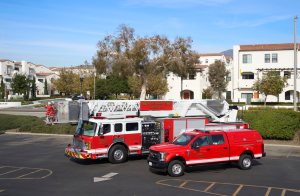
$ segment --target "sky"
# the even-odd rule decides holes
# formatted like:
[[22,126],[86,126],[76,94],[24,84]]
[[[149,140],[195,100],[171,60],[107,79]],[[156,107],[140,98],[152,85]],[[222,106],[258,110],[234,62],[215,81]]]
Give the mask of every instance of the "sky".
[[[41,64],[48,67],[66,67],[82,65],[85,61],[92,62],[92,57],[96,54],[98,41],[103,40],[107,34],[115,34],[119,24],[125,24],[135,29],[135,34],[140,36],[165,35],[172,41],[178,36],[185,38],[189,36],[193,39],[192,49],[200,53],[217,53],[233,48],[233,45],[286,43],[294,43],[294,18],[297,14],[300,18],[300,0],[253,0],[249,1],[237,0],[126,0],[122,1],[88,0],[82,1],[72,0],[32,0],[28,1],[14,0],[0,0],[0,59],[7,59],[19,62],[23,60],[37,64]],[[300,41],[300,22],[298,18],[297,36]]]

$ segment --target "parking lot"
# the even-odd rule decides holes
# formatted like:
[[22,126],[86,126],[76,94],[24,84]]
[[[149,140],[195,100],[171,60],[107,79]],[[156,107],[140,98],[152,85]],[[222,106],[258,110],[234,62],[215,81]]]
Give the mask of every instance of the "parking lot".
[[55,136],[16,134],[0,134],[0,196],[5,195],[122,195],[199,195],[207,196],[212,195],[222,195],[245,196],[250,195],[277,196],[275,195],[284,196],[300,195],[300,147],[279,146],[267,145],[265,148],[267,153],[267,157],[253,161],[253,166],[251,170],[240,170],[235,162],[229,166],[223,165],[200,167],[187,168],[185,174],[181,177],[177,178],[173,178],[164,173],[160,173],[150,172],[146,160],[147,156],[142,156],[130,157],[125,163],[117,165],[109,163],[107,159],[99,160],[77,160],[64,156],[64,148],[70,143],[72,143],[72,137],[66,136]]

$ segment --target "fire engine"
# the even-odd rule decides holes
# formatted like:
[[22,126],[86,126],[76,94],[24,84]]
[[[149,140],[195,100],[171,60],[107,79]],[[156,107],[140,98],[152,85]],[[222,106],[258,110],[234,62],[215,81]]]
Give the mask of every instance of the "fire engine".
[[59,100],[54,102],[49,103],[45,123],[52,125],[66,124],[77,125],[77,128],[73,138],[73,145],[70,144],[65,150],[66,155],[74,158],[85,159],[97,159],[108,158],[111,163],[122,163],[131,155],[136,155],[149,154],[149,148],[153,145],[171,141],[181,133],[190,131],[196,128],[200,129],[221,130],[237,128],[247,128],[250,126],[241,120],[236,120],[238,110],[237,106],[230,106],[226,101],[208,100],[172,100],[168,101],[164,100],[149,101],[131,100],[96,100],[90,101],[80,100],[76,101],[66,100]]

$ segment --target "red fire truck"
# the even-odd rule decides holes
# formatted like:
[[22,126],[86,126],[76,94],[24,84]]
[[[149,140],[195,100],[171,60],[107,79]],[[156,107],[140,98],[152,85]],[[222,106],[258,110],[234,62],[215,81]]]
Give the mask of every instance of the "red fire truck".
[[[69,145],[65,150],[66,155],[74,158],[85,159],[97,159],[108,158],[111,163],[123,163],[129,155],[135,155],[148,154],[150,146],[171,141],[181,133],[190,131],[196,128],[205,129],[221,129],[248,128],[248,123],[241,121],[235,121],[237,113],[237,107],[229,106],[225,101],[221,102],[217,102],[213,100],[209,100],[149,101],[92,101],[88,102],[80,100],[77,102],[61,100],[54,103],[50,103],[47,114],[53,114],[47,116],[45,122],[52,125],[59,124],[78,124],[73,140],[73,145]],[[139,118],[141,114],[145,118]],[[227,121],[234,119],[231,123]]]
[[238,162],[239,167],[244,170],[251,169],[252,163],[252,159],[258,159],[266,156],[264,149],[264,144],[262,138],[258,132],[254,130],[246,129],[211,130],[195,129],[195,130],[181,134],[171,142],[159,144],[150,147],[150,152],[148,158],[148,163],[150,168],[157,171],[165,172],[167,171],[173,177],[181,176],[184,172],[185,167],[199,165],[205,165],[209,164]]

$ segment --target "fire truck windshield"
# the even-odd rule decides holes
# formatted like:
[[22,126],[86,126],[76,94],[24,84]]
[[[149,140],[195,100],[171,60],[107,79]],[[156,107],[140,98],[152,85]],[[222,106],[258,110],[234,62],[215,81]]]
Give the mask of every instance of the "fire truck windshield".
[[86,121],[79,121],[76,131],[76,134],[87,136],[94,136],[95,134],[96,129],[97,127],[97,123]]
[[195,135],[183,134],[182,135],[176,138],[171,142],[172,144],[185,146],[191,141],[195,138]]

